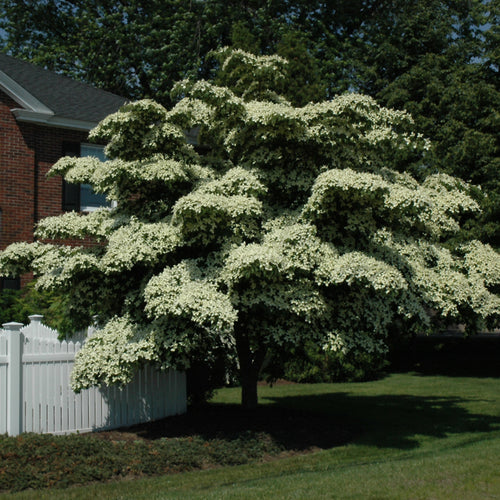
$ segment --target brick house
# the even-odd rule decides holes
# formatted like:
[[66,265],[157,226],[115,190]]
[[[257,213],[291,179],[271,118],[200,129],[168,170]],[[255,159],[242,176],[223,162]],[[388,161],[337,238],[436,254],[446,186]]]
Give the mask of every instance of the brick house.
[[[0,53],[0,251],[13,242],[34,240],[33,230],[36,222],[45,217],[59,214],[66,210],[88,211],[106,201],[91,191],[89,186],[65,184],[60,177],[47,178],[46,174],[52,165],[61,157],[67,155],[89,155],[102,157],[102,147],[88,143],[88,133],[107,115],[117,111],[127,100],[116,95],[73,80]],[[0,280],[0,288],[17,288],[29,278],[20,280]]]

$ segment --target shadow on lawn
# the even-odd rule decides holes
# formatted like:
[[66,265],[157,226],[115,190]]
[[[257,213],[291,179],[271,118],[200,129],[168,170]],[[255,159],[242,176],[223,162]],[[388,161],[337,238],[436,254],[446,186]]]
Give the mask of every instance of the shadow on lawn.
[[496,417],[472,413],[461,406],[467,401],[461,398],[394,395],[361,396],[342,392],[337,393],[264,398],[272,404],[264,404],[251,412],[236,405],[212,404],[197,408],[190,408],[187,414],[173,417],[123,430],[99,434],[110,439],[136,439],[153,440],[161,438],[191,437],[198,436],[205,440],[218,439],[229,441],[240,439],[254,439],[257,434],[261,440],[270,439],[285,451],[306,452],[318,449],[328,449],[352,441],[373,446],[403,449],[411,449],[419,446],[418,435],[443,438],[450,434],[484,432],[500,429],[500,416]]
[[100,433],[101,437],[108,437],[112,439],[119,439],[119,434],[132,436],[136,439],[154,440],[159,438],[198,437],[207,440],[219,439],[227,441],[253,439],[257,436],[259,440],[272,440],[281,449],[285,451],[294,450],[298,452],[309,451],[320,448],[325,449],[344,444],[353,438],[352,430],[336,422],[326,415],[303,410],[291,409],[275,405],[262,405],[254,410],[245,410],[238,405],[218,404],[211,403],[198,407],[190,407],[186,414],[166,418],[158,421],[131,427],[123,430]]
[[[254,411],[245,411],[239,405],[213,404],[189,409],[186,414],[119,430],[96,433],[100,438],[116,440],[155,440],[160,438],[199,437],[205,440],[219,439],[229,441],[242,440],[273,441],[281,450],[297,453],[330,448],[352,441],[361,444],[406,450],[418,447],[420,436],[443,438],[451,434],[470,433],[482,433],[500,429],[500,415],[495,417],[471,412],[464,408],[465,398],[440,396],[382,395],[360,395],[344,392],[308,395],[265,397],[267,402]],[[449,376],[500,377],[500,338],[473,338],[465,339],[428,337],[417,340],[410,350],[400,351],[400,367],[393,365],[394,371],[414,371],[421,375],[438,374]]]
[[288,406],[294,408],[307,408],[312,412],[321,412],[329,415],[330,420],[350,431],[353,435],[356,443],[388,448],[411,449],[419,446],[418,435],[444,438],[450,434],[471,433],[478,432],[482,433],[500,429],[500,417],[469,412],[462,405],[467,400],[453,397],[436,397],[394,395],[361,396],[341,392],[337,393],[293,397],[265,398],[281,406]]

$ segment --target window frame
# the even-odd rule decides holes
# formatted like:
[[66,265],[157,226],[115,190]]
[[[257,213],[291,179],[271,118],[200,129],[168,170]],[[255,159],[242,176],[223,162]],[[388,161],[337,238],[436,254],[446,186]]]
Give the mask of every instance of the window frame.
[[[100,161],[106,161],[106,157],[104,153],[104,146],[100,145],[85,143],[80,143],[80,157],[88,157],[93,156],[97,157]],[[107,208],[111,208],[113,204],[107,201],[103,204],[97,205],[82,205],[82,201],[83,195],[82,189],[91,190],[92,192],[92,187],[88,184],[80,184],[80,212],[92,212],[104,207]],[[83,155],[81,149],[85,148],[90,151],[94,150],[98,155],[87,154]],[[95,193],[91,193],[91,197],[93,195],[97,197],[101,198],[105,195]]]
[[[66,212],[71,211],[89,213],[97,210],[101,208],[111,208],[117,204],[113,202],[106,202],[105,204],[95,205],[82,205],[82,190],[83,186],[87,186],[91,189],[91,185],[81,184],[82,183],[74,184],[63,180],[62,205],[62,210]],[[94,150],[100,153],[105,157],[103,153],[104,146],[82,142],[83,143],[71,142],[64,142],[63,147],[62,156],[82,157],[89,156],[93,156],[89,154],[82,156],[82,148],[86,148],[88,150]]]

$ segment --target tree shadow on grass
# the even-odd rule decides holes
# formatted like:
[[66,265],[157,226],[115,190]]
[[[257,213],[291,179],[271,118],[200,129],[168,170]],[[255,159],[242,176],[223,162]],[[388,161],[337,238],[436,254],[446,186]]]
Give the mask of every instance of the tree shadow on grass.
[[186,414],[169,417],[164,419],[119,430],[100,433],[111,439],[119,439],[120,433],[134,436],[139,439],[152,440],[167,438],[199,437],[207,441],[215,439],[229,441],[248,439],[271,440],[282,450],[309,451],[319,448],[323,449],[341,445],[351,441],[354,435],[351,429],[333,421],[330,417],[320,413],[288,408],[278,405],[262,405],[254,410],[246,410],[238,405],[210,403],[199,407],[190,407]]
[[[134,439],[154,440],[161,438],[191,437],[196,436],[206,440],[218,439],[229,441],[245,438],[273,440],[284,451],[305,452],[330,448],[354,441],[359,444],[408,450],[419,446],[419,435],[443,438],[451,434],[468,433],[482,433],[500,429],[500,416],[496,417],[469,412],[462,405],[467,401],[461,398],[394,395],[361,396],[342,392],[324,394],[277,397],[266,397],[267,403],[252,411],[245,410],[236,405],[212,404],[197,408],[190,408],[187,414],[163,419],[159,421],[132,427],[121,432]],[[120,431],[111,431],[107,433],[111,439],[119,439]]]
[[500,429],[500,415],[494,416],[470,412],[463,406],[465,399],[453,397],[394,395],[361,396],[342,392],[327,394],[291,397],[267,398],[277,404],[292,407],[309,408],[311,412],[324,412],[325,417],[346,429],[350,429],[356,443],[385,448],[395,448],[403,450],[413,449],[419,446],[419,436],[430,436],[436,438],[444,438],[452,434],[475,433],[484,433]]

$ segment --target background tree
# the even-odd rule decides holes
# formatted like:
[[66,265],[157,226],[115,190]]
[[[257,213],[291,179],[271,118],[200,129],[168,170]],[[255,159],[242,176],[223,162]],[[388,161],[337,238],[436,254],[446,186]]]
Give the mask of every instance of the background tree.
[[500,153],[499,118],[500,100],[498,70],[490,43],[498,29],[500,12],[498,2],[446,2],[430,0],[415,3],[396,2],[394,11],[383,16],[377,15],[376,9],[384,9],[384,3],[374,7],[377,23],[362,27],[362,33],[372,43],[359,43],[357,51],[363,63],[358,66],[359,91],[367,92],[385,105],[410,112],[415,119],[418,129],[432,140],[432,166],[438,170],[450,173],[482,187],[488,198],[482,200],[484,212],[475,224],[469,226],[473,233],[498,247],[500,243],[500,227],[498,223],[500,212]]
[[202,56],[201,47],[209,43],[204,38],[212,35],[201,29],[202,20],[199,2],[185,2],[180,0],[141,2],[105,2],[97,0],[71,1],[48,0],[37,2],[24,0],[20,1],[1,1],[2,26],[5,30],[4,49],[16,56],[123,96],[137,99],[154,95],[166,104],[170,104],[168,92],[176,80],[191,75],[196,75],[200,66]]
[[474,234],[496,246],[500,246],[499,127],[499,4],[497,0],[428,0],[417,2],[402,0],[307,0],[257,2],[253,0],[151,1],[104,2],[100,0],[68,1],[0,0],[1,47],[12,54],[133,99],[152,97],[168,108],[174,104],[169,92],[174,82],[187,77],[213,78],[217,61],[207,56],[214,50],[229,45],[257,54],[282,54],[295,68],[295,78],[288,87],[286,97],[296,105],[319,101],[347,91],[355,91],[370,95],[383,105],[410,112],[416,121],[417,128],[432,140],[432,167],[480,185],[488,196],[481,201],[483,213],[465,235]]
[[312,43],[304,33],[298,31],[290,32],[285,33],[277,45],[276,53],[288,61],[288,80],[286,88],[283,94],[294,106],[303,106],[310,102],[317,102],[325,99],[327,86],[322,77],[319,63],[312,55]]
[[[103,329],[88,340],[76,359],[72,382],[76,389],[102,383],[126,383],[142,363],[156,363],[164,367],[186,368],[193,359],[214,359],[221,351],[238,358],[243,405],[251,408],[257,404],[257,379],[267,352],[299,350],[313,343],[331,351],[382,353],[390,330],[428,330],[433,320],[428,311],[447,321],[464,321],[471,329],[499,323],[500,297],[496,294],[500,280],[500,256],[488,246],[474,240],[451,252],[440,243],[458,229],[462,214],[478,209],[464,182],[444,174],[429,175],[420,183],[406,172],[412,165],[425,164],[429,143],[414,131],[413,119],[405,113],[382,108],[369,97],[353,94],[295,108],[277,92],[287,84],[287,61],[277,56],[259,56],[226,49],[219,54],[220,85],[185,80],[174,88],[180,100],[170,111],[149,99],[129,104],[103,121],[91,135],[107,142],[106,152],[111,161],[103,163],[94,158],[63,158],[52,168],[51,175],[63,175],[68,182],[84,182],[118,202],[116,208],[83,215],[72,212],[42,220],[37,227],[38,242],[13,244],[0,255],[0,274],[18,274],[29,268],[38,276],[38,287],[67,293],[73,318],[86,325],[96,313]],[[40,242],[92,236],[98,243],[92,249]],[[200,143],[207,145],[202,155],[186,142],[183,130],[200,127]],[[257,81],[241,83],[251,73]]]

